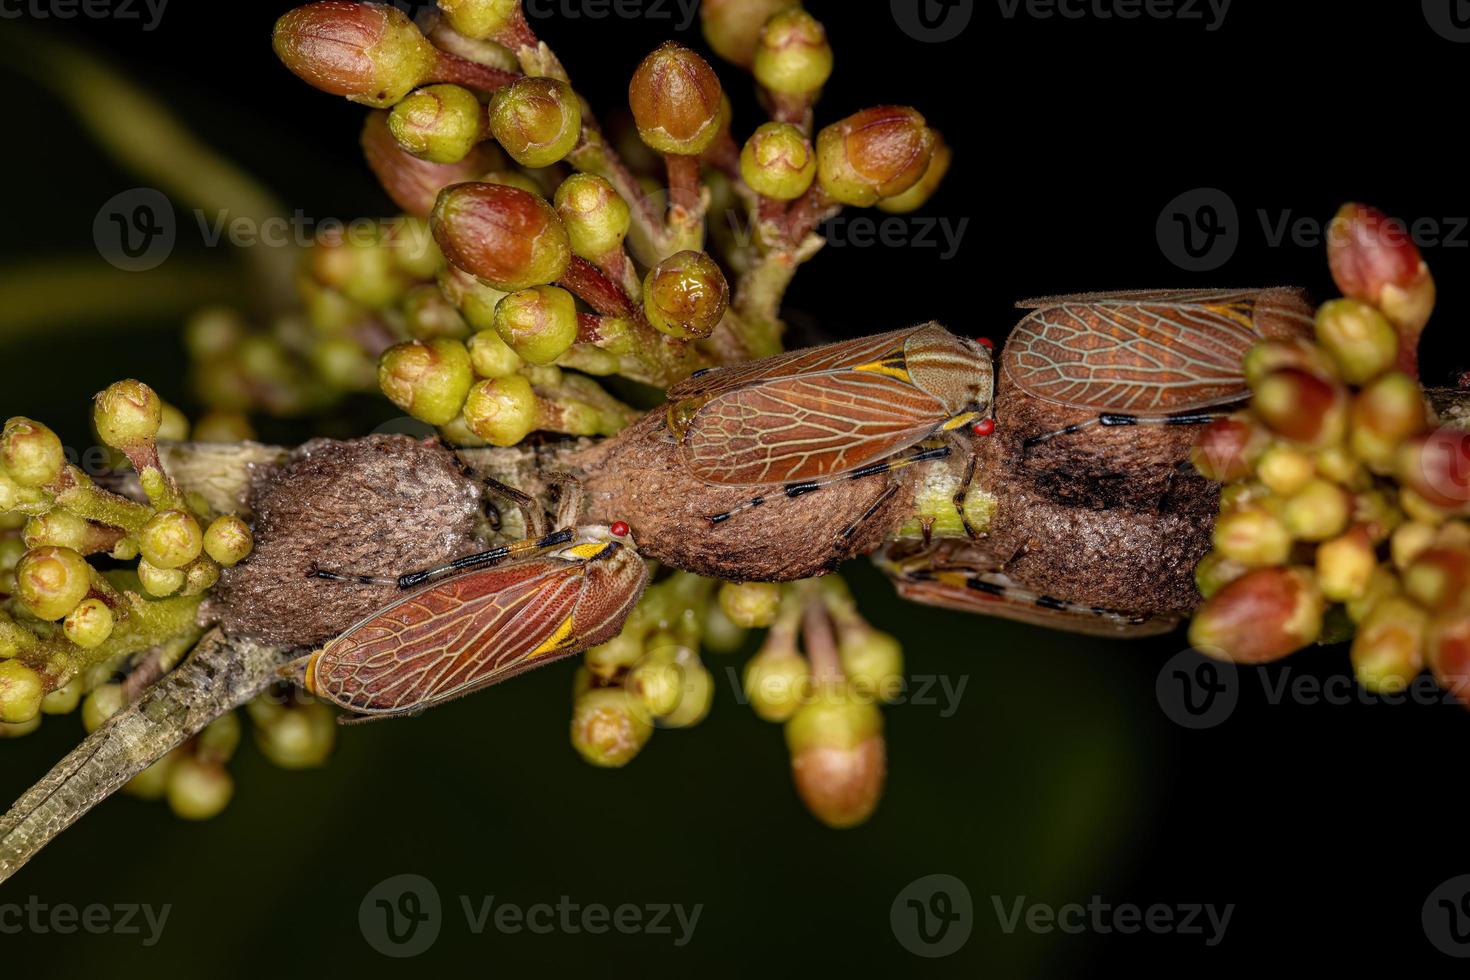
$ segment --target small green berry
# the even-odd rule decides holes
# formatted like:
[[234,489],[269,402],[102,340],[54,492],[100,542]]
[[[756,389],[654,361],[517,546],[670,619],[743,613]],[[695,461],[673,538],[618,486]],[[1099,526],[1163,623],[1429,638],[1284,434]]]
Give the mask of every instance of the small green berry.
[[140,559],[136,569],[141,585],[149,595],[159,598],[167,597],[175,594],[183,587],[186,577],[185,570],[176,568],[166,569],[155,567],[145,559]]
[[613,252],[622,245],[631,225],[631,212],[627,203],[604,177],[578,172],[560,183],[555,195],[555,207],[563,222],[574,253],[593,262]]
[[42,713],[57,715],[68,714],[76,710],[80,704],[84,691],[84,682],[82,677],[78,676],[72,678],[69,682],[46,695],[41,702],[41,709]]
[[625,766],[638,754],[652,735],[652,726],[646,715],[629,693],[619,688],[598,688],[583,693],[575,702],[571,724],[571,738],[574,747],[585,760],[596,766],[613,768]]
[[498,305],[495,317],[495,331],[519,357],[534,365],[552,364],[568,350],[577,339],[578,321],[575,298],[567,290],[553,286],[539,286],[509,294]]
[[205,820],[213,818],[225,809],[233,795],[233,780],[223,765],[185,756],[177,761],[168,777],[167,800],[172,812],[182,820]]
[[203,548],[212,560],[225,567],[231,567],[241,561],[253,551],[253,537],[249,527],[244,521],[234,515],[225,515],[218,518],[211,523],[204,536]]
[[453,29],[465,37],[477,40],[491,40],[511,23],[519,8],[521,0],[439,0],[438,6]]
[[449,84],[437,84],[418,89],[392,108],[389,118],[389,128],[399,145],[416,157],[438,164],[454,164],[464,159],[485,136],[484,109],[474,93],[460,86]]
[[816,157],[812,146],[800,129],[788,123],[772,122],[760,126],[743,148],[740,160],[742,176],[752,189],[766,197],[782,201],[798,199],[809,189],[817,173]]
[[515,374],[523,363],[518,355],[511,349],[494,329],[479,331],[469,339],[469,352],[475,372],[480,378],[500,378]]
[[82,601],[63,620],[63,631],[67,638],[76,645],[84,649],[92,649],[99,646],[111,636],[114,628],[114,616],[110,607],[99,598],[89,598]]
[[117,683],[105,683],[94,688],[82,702],[81,718],[84,729],[88,732],[93,732],[124,707],[126,703],[126,696],[122,685]]
[[532,76],[523,78],[496,91],[489,105],[489,128],[502,148],[521,166],[532,168],[548,167],[564,159],[576,146],[581,136],[582,121],[580,100],[568,84],[558,79]]
[[740,583],[726,582],[721,585],[718,594],[719,607],[733,624],[747,629],[768,627],[774,622],[781,600],[781,586],[771,583]]
[[516,445],[535,429],[538,415],[537,399],[530,381],[520,374],[482,381],[471,388],[464,406],[464,417],[471,430],[479,437],[496,446],[506,447]]
[[180,510],[170,510],[157,513],[144,526],[138,535],[141,552],[144,559],[156,568],[165,569],[179,569],[198,558],[203,548],[203,533],[197,521],[192,515]]
[[24,606],[39,619],[50,621],[60,620],[73,610],[86,597],[92,586],[92,569],[80,554],[69,548],[48,546],[29,550],[16,567],[17,595]]
[[778,13],[766,22],[759,35],[753,62],[753,73],[760,84],[771,91],[794,95],[810,95],[821,89],[833,72],[834,56],[823,25],[803,9],[796,7]]
[[45,693],[43,680],[36,671],[16,660],[0,661],[0,722],[11,724],[22,724],[30,721],[39,714]]
[[60,440],[53,431],[42,424],[23,417],[15,417],[8,420],[0,434],[0,464],[14,482],[25,487],[40,487],[57,479],[65,465],[65,456]]
[[378,374],[380,387],[394,404],[414,417],[433,425],[444,425],[458,416],[473,379],[473,372],[469,354],[463,343],[445,338],[428,341],[412,341],[389,348],[380,358]]
[[726,312],[729,299],[729,286],[720,267],[705,252],[681,251],[667,258],[648,273],[644,285],[644,309],[650,324],[663,333],[682,339],[704,338],[710,336]]
[[145,444],[156,437],[162,423],[162,401],[148,385],[136,380],[126,380],[115,383],[97,395],[94,401],[93,421],[99,436],[106,445],[119,449],[126,449]]

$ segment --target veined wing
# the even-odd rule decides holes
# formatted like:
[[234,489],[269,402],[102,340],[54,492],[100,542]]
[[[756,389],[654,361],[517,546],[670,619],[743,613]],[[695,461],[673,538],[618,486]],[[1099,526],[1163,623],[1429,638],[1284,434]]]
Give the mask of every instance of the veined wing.
[[930,325],[920,326],[818,347],[793,351],[749,363],[718,368],[699,373],[681,382],[668,392],[670,405],[682,400],[715,396],[772,379],[822,375],[845,370],[864,364],[883,360],[887,356],[901,353],[909,336]]

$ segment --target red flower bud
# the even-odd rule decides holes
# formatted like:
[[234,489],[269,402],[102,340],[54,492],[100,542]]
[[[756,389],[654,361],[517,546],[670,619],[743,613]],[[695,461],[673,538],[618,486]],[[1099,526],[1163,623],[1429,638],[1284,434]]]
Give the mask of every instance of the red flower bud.
[[1265,434],[1247,418],[1234,416],[1216,420],[1202,431],[1191,452],[1191,459],[1196,469],[1208,479],[1223,483],[1246,478],[1251,472],[1252,457],[1264,446]]
[[368,165],[392,200],[406,212],[418,217],[426,217],[432,210],[440,190],[447,186],[471,180],[497,167],[503,160],[493,144],[479,143],[464,159],[452,164],[437,164],[415,157],[403,149],[390,131],[387,111],[369,113],[361,135],[361,144]]
[[408,17],[398,9],[387,5],[324,0],[290,10],[275,23],[272,48],[285,66],[315,88],[366,104],[380,107],[393,105],[429,76],[437,60],[437,52]]
[[712,68],[696,53],[674,42],[667,42],[647,57],[636,70],[629,88],[629,101],[640,136],[647,145],[661,153],[692,156],[705,152],[719,134],[722,120],[722,87]]
[[1346,430],[1348,404],[1345,389],[1304,370],[1289,368],[1267,375],[1256,387],[1252,408],[1271,430],[1289,439],[1314,447],[1322,447],[1341,440]]
[[1447,510],[1456,510],[1470,504],[1470,433],[1446,428],[1440,428],[1407,442],[1398,452],[1397,477],[1433,506]]
[[1417,377],[1417,350],[1419,337],[1433,310],[1436,294],[1434,281],[1411,236],[1404,224],[1367,205],[1351,203],[1341,208],[1331,223],[1328,239],[1329,262],[1335,282],[1346,296],[1369,303],[1379,308],[1398,329],[1401,341],[1399,367]]
[[514,187],[485,183],[461,183],[442,190],[431,217],[435,238],[450,263],[498,289],[511,292],[553,282],[563,276],[571,259],[571,250],[567,234],[552,206],[539,196]]
[[1189,631],[1190,643],[1202,653],[1237,663],[1257,664],[1277,660],[1314,642],[1322,631],[1323,599],[1310,572],[1294,568],[1271,567],[1254,570],[1230,582],[1218,591],[1197,610]]
[[872,206],[882,199],[902,194],[916,184],[928,170],[936,138],[920,113],[909,107],[882,106],[865,110],[821,130],[817,141],[819,180],[828,194],[841,203],[857,206]]

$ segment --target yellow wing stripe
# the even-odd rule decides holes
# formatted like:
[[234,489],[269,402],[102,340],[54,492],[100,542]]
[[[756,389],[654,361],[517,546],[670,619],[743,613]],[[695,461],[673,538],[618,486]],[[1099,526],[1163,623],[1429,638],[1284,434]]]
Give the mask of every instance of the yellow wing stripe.
[[907,383],[912,383],[911,378],[901,358],[896,360],[888,360],[856,366],[853,370],[890,376]]
[[552,634],[537,648],[526,655],[525,660],[531,660],[541,656],[556,652],[565,647],[571,637],[574,624],[574,615],[568,615]]

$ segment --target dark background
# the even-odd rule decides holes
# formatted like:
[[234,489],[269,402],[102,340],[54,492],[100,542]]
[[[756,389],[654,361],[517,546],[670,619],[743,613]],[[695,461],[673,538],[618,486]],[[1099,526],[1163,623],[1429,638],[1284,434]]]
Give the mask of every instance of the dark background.
[[[945,974],[1058,977],[1109,974],[1147,961],[1215,976],[1259,965],[1448,973],[1459,965],[1427,941],[1420,909],[1436,885],[1469,870],[1461,805],[1470,717],[1456,707],[1272,697],[1282,679],[1338,679],[1350,671],[1343,649],[1318,650],[1235,680],[1240,703],[1224,723],[1195,731],[1171,722],[1155,692],[1162,665],[1186,645],[1179,636],[1125,645],[899,604],[876,572],[861,564],[849,573],[869,618],[905,640],[910,673],[968,685],[952,717],[933,705],[907,704],[886,711],[891,769],[886,801],[868,826],[841,834],[818,827],[793,797],[781,735],[734,701],[726,671],[742,658],[709,658],[721,688],[711,719],[691,732],[660,732],[631,768],[609,774],[582,765],[566,741],[570,663],[549,669],[413,721],[344,730],[333,764],[317,773],[278,772],[247,742],[233,766],[238,796],[220,819],[187,826],[158,806],[120,797],[101,806],[0,889],[3,902],[172,904],[162,942],[145,950],[136,936],[0,935],[4,972],[260,975],[378,974],[399,965],[369,949],[357,927],[358,903],[379,880],[408,871],[431,878],[446,906],[439,942],[409,967],[520,976],[532,970],[627,975]],[[833,339],[937,317],[959,333],[1004,335],[1022,296],[1110,288],[1293,283],[1332,295],[1321,246],[1272,245],[1259,213],[1325,222],[1344,199],[1364,199],[1404,218],[1433,220],[1444,243],[1425,249],[1443,292],[1424,350],[1427,380],[1442,382],[1467,363],[1460,327],[1470,300],[1460,97],[1470,48],[1437,35],[1416,3],[1310,5],[1236,1],[1219,30],[1181,19],[1008,18],[986,0],[958,39],[924,44],[897,29],[885,2],[812,2],[838,50],[838,71],[821,107],[822,122],[878,101],[918,105],[958,150],[949,184],[922,214],[967,224],[959,256],[945,262],[935,248],[842,248],[819,257],[797,281],[788,306]],[[132,20],[0,21],[0,33],[28,29],[90,46],[164,99],[195,132],[311,217],[390,213],[355,150],[362,109],[304,88],[270,55],[269,26],[289,2],[175,3],[151,33]],[[105,199],[145,181],[117,169],[42,89],[0,69],[7,93],[0,279],[42,259],[97,263],[91,221]],[[188,408],[176,317],[8,326],[0,341],[0,417],[24,412],[84,440],[86,396],[117,377],[136,374]],[[678,949],[669,936],[470,934],[457,896],[520,903],[703,903],[693,943]],[[993,902],[1086,903],[1095,895],[1112,904],[1235,904],[1223,944],[1207,949],[1202,936],[1005,933]],[[598,110],[619,104],[636,61],[676,29],[667,19],[538,22]],[[889,928],[889,906],[910,881],[939,872],[963,879],[974,901],[974,930],[963,950],[940,961],[911,956]],[[1172,265],[1155,233],[1161,212],[1178,194],[1218,187],[1236,206],[1239,247],[1220,269],[1200,274]],[[81,736],[74,716],[0,748],[0,796],[13,799]],[[734,71],[723,69],[743,136],[755,111]],[[185,226],[176,255],[226,264]],[[697,27],[678,37],[702,48]]]

